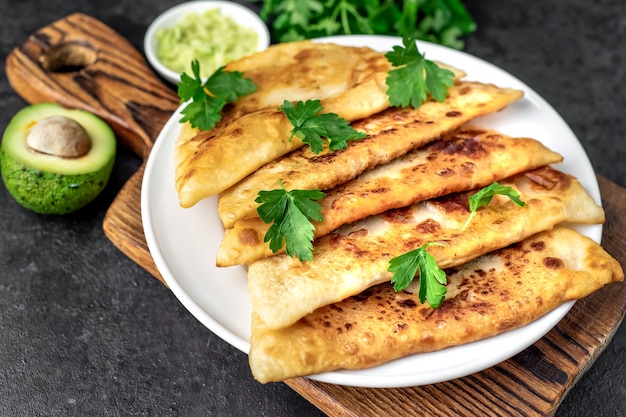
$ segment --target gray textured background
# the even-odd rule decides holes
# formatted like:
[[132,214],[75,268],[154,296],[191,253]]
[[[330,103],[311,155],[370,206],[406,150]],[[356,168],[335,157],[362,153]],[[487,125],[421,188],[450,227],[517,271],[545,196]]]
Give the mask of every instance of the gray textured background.
[[[283,384],[260,385],[253,381],[249,373],[246,356],[223,342],[190,316],[169,291],[121,253],[104,237],[101,226],[105,210],[125,181],[139,167],[139,159],[121,149],[109,187],[94,203],[77,213],[60,218],[39,216],[20,208],[0,186],[0,416],[140,416],[206,416],[210,415],[267,416],[322,415],[318,410]],[[626,187],[626,166],[621,162],[626,154],[625,130],[626,5],[623,1],[545,0],[540,2],[476,0],[465,2],[478,23],[478,31],[468,39],[466,51],[494,63],[527,83],[557,109],[578,136],[599,173]],[[118,0],[114,2],[80,2],[76,0],[25,0],[0,3],[0,55],[4,58],[11,48],[25,40],[30,33],[72,12],[81,11],[102,20],[132,42],[140,51],[143,34],[151,20],[177,0]],[[568,395],[556,416],[626,416],[626,330],[622,327],[601,357]],[[25,104],[9,87],[2,65],[0,81],[0,128],[4,129],[11,116]]]

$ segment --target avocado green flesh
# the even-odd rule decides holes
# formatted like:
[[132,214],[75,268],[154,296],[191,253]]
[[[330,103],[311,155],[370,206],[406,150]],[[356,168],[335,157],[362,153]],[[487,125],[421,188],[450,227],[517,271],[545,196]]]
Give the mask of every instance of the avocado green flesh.
[[[13,117],[5,131],[0,149],[0,167],[4,184],[9,192],[17,202],[26,208],[41,214],[65,214],[81,208],[93,200],[104,188],[108,182],[115,161],[116,145],[115,136],[111,128],[102,120],[93,114],[79,110],[68,110],[54,103],[43,103],[24,108]],[[26,145],[26,138],[29,131],[38,121],[53,115],[61,115],[74,119],[83,126],[91,138],[92,146],[87,155],[77,158],[65,158],[33,152]]]
[[[42,103],[23,108],[9,122],[2,139],[2,146],[13,158],[26,165],[40,170],[63,174],[80,174],[97,170],[108,163],[115,155],[116,149],[115,136],[111,128],[101,119],[87,111],[66,109],[55,103]],[[92,148],[86,156],[73,159],[66,159],[48,155],[35,153],[26,146],[26,138],[33,125],[41,120],[54,115],[60,115],[74,119],[86,130],[92,141]]]
[[60,175],[28,167],[7,156],[4,150],[0,150],[0,160],[3,180],[7,189],[18,203],[28,209],[41,214],[67,214],[83,207],[94,199],[105,187],[108,182],[114,163],[114,158],[99,171],[84,174],[68,175]]

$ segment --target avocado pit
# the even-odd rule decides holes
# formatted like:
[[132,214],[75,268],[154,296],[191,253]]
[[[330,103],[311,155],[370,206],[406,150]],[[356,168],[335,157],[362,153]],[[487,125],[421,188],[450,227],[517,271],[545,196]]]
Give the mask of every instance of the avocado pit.
[[26,143],[29,149],[34,152],[65,158],[77,158],[85,155],[90,151],[92,144],[91,138],[85,129],[78,122],[68,117],[59,115],[55,115],[46,118],[36,123],[29,132],[26,138]]

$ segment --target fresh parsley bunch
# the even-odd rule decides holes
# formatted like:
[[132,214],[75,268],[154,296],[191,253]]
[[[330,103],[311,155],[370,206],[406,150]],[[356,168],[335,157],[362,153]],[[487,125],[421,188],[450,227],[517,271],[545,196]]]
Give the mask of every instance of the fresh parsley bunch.
[[464,47],[463,36],[473,33],[476,28],[475,21],[460,0],[305,0],[255,0],[262,1],[261,16],[266,22],[271,23],[272,35],[276,41],[283,42],[343,34],[376,34],[398,36],[409,36],[459,49]]

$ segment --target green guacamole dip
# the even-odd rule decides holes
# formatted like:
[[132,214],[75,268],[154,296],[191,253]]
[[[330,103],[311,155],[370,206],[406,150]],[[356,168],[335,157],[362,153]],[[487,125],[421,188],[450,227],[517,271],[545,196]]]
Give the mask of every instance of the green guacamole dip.
[[219,9],[215,8],[201,13],[188,13],[171,27],[163,29],[157,32],[157,57],[165,66],[176,72],[191,74],[191,63],[194,59],[200,62],[201,77],[208,77],[218,68],[233,60],[249,55],[257,50],[258,36],[253,29],[244,27],[238,24],[231,18],[222,14]]

